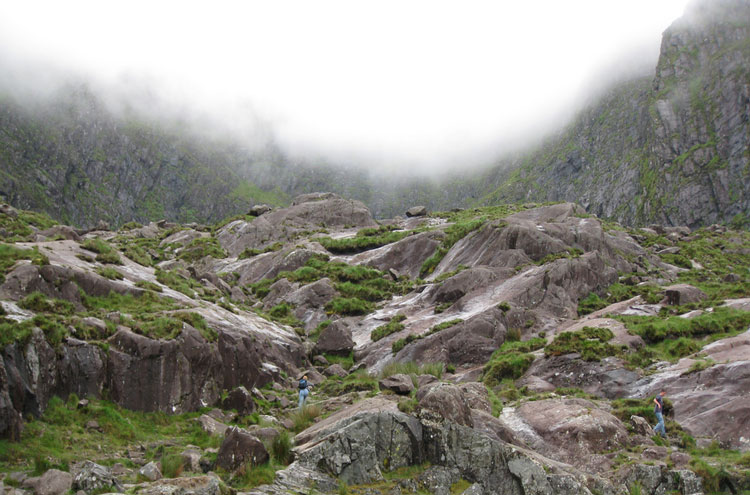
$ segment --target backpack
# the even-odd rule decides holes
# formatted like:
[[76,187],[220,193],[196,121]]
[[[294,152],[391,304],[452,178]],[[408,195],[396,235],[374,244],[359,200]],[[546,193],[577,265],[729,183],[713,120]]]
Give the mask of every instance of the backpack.
[[308,385],[306,380],[305,379],[301,379],[299,382],[299,389],[301,390],[306,389]]

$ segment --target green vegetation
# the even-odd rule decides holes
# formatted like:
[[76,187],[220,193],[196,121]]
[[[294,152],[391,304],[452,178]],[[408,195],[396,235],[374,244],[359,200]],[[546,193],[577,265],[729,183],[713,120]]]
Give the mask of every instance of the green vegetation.
[[[35,464],[41,467],[45,465],[65,467],[82,458],[91,459],[102,459],[116,456],[122,449],[139,443],[162,442],[167,437],[172,442],[184,445],[191,444],[204,448],[218,448],[222,438],[205,433],[195,420],[202,412],[173,415],[129,411],[107,401],[91,400],[87,407],[78,409],[78,397],[71,395],[66,402],[57,397],[51,399],[43,415],[26,423],[19,442],[0,440],[0,469],[7,471],[32,468]],[[85,427],[88,421],[97,421],[101,431],[92,430]]]
[[317,388],[320,392],[330,396],[338,396],[357,391],[372,391],[377,392],[379,389],[377,379],[371,376],[364,370],[359,370],[350,374],[343,378],[336,376],[330,377]]
[[72,303],[59,299],[48,299],[45,295],[40,292],[36,291],[27,296],[19,302],[19,307],[35,312],[52,313],[60,315],[72,315],[75,309]]
[[112,280],[122,280],[124,277],[119,271],[111,267],[100,267],[95,270],[99,275]]
[[386,364],[381,371],[379,375],[381,379],[389,377],[398,374],[404,374],[413,376],[415,378],[421,375],[432,375],[439,379],[441,379],[445,369],[444,364],[439,362],[433,363],[427,363],[420,365],[413,361],[401,362],[392,361]]
[[579,301],[578,311],[579,317],[596,311],[612,304],[632,298],[636,296],[641,296],[648,304],[655,304],[661,301],[663,297],[662,289],[654,285],[624,285],[620,283],[615,283],[605,290],[606,294],[602,297],[594,293]]
[[402,314],[399,314],[395,316],[386,324],[378,327],[372,331],[370,337],[373,342],[377,341],[387,336],[400,331],[406,327],[400,322],[406,319],[406,316]]
[[245,259],[253,257],[265,253],[278,251],[282,249],[283,245],[281,242],[277,242],[268,246],[263,249],[249,248],[244,249],[238,256],[238,259]]
[[85,239],[81,244],[81,247],[89,251],[97,253],[96,260],[97,262],[121,265],[122,261],[116,249],[112,248],[108,243],[98,238]]
[[301,328],[305,325],[294,316],[294,308],[290,303],[283,302],[269,309],[268,316],[269,318],[274,321],[297,328]]
[[356,253],[376,248],[399,241],[410,234],[412,232],[406,231],[393,231],[395,226],[382,226],[378,229],[368,228],[360,230],[355,237],[338,239],[333,239],[329,237],[321,237],[316,239],[324,248],[333,253]]
[[167,286],[192,298],[196,297],[194,290],[201,287],[199,284],[191,279],[184,277],[175,271],[166,271],[156,268],[156,277],[158,282]]
[[143,280],[138,280],[135,284],[135,286],[141,288],[157,292],[162,292],[163,290],[161,286],[152,282],[147,281]]
[[354,355],[353,351],[351,351],[343,355],[340,354],[324,353],[323,356],[331,365],[338,364],[347,371],[353,366],[354,362]]
[[34,231],[31,227],[41,230],[47,229],[57,224],[57,223],[44,213],[39,213],[30,211],[18,210],[16,217],[0,213],[0,229],[3,229],[6,233],[3,237],[6,242],[16,242],[31,241]]
[[213,237],[202,237],[193,240],[180,251],[178,258],[190,263],[195,262],[207,256],[210,256],[217,259],[222,259],[227,257],[227,253],[220,245],[217,238]]
[[422,334],[417,335],[415,334],[411,334],[406,337],[393,342],[392,347],[392,353],[396,354],[407,345],[411,343],[428,337],[436,333],[461,323],[464,321],[460,318],[446,321],[434,326],[428,331]]
[[198,313],[189,311],[181,311],[170,314],[171,316],[180,320],[188,324],[197,330],[198,330],[205,340],[209,342],[214,342],[218,340],[218,333],[213,329],[209,327],[202,315]]
[[498,349],[493,354],[488,362],[484,367],[482,380],[487,386],[492,387],[499,385],[502,380],[507,378],[516,379],[523,375],[530,366],[535,357],[530,353],[545,346],[546,340],[541,338],[534,338],[527,341],[507,341]]
[[688,319],[673,316],[666,319],[655,316],[650,317],[644,316],[617,316],[617,319],[623,322],[631,333],[641,336],[649,344],[657,343],[669,339],[677,339],[681,337],[688,337],[693,338],[710,336],[712,341],[722,337],[736,334],[747,329],[750,324],[750,313],[730,308],[724,308],[720,307],[709,313],[704,313],[696,317]]
[[545,347],[545,356],[557,356],[572,353],[579,353],[584,361],[598,361],[605,357],[615,355],[622,351],[621,347],[606,343],[614,337],[613,333],[608,329],[604,328],[584,327],[582,329],[574,332],[562,332],[556,335],[553,341]]
[[311,405],[304,405],[301,411],[295,411],[290,418],[293,423],[292,431],[296,433],[302,431],[312,424],[316,418],[320,416],[321,412],[318,406],[309,404]]
[[37,247],[30,249],[24,249],[8,244],[0,243],[0,283],[4,282],[6,273],[20,260],[30,260],[33,264],[41,266],[49,264],[49,260],[46,255],[40,253]]
[[356,315],[367,314],[374,309],[374,303],[391,298],[394,293],[401,293],[412,285],[397,284],[384,278],[384,273],[372,268],[361,266],[354,266],[339,262],[330,262],[327,257],[317,255],[310,258],[304,266],[292,272],[282,272],[272,279],[265,279],[247,286],[257,297],[262,298],[270,292],[270,286],[281,278],[285,278],[292,282],[311,283],[326,277],[333,281],[335,288],[343,295],[329,302],[326,307],[329,314]]
[[539,265],[543,265],[554,261],[560,259],[574,259],[579,257],[584,254],[582,250],[578,248],[570,248],[566,250],[556,253],[552,253],[547,255],[536,263]]
[[328,314],[355,315],[364,315],[371,312],[374,308],[372,304],[357,298],[349,298],[339,297],[330,301],[325,307]]
[[463,221],[453,224],[445,229],[446,236],[438,247],[434,254],[427,259],[423,264],[420,270],[420,277],[425,277],[433,273],[436,267],[454,245],[470,233],[485,225],[487,221],[488,216],[481,217]]

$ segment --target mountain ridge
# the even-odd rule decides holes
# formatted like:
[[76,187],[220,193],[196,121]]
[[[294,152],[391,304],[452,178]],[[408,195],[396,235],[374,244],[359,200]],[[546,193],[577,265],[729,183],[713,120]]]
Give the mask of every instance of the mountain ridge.
[[661,224],[697,226],[723,222],[746,227],[750,221],[750,71],[750,3],[741,0],[696,3],[665,31],[655,75],[619,83],[581,111],[569,125],[530,150],[501,159],[487,169],[440,178],[389,176],[321,161],[293,160],[271,141],[253,151],[230,139],[221,141],[196,134],[177,122],[112,112],[86,85],[68,87],[55,98],[29,105],[6,95],[0,102],[0,194],[17,207],[43,211],[66,223],[90,228],[101,219],[118,226],[132,220],[145,222],[162,218],[182,222],[212,222],[247,211],[257,202],[281,206],[299,194],[326,190],[363,201],[378,219],[392,217],[419,203],[434,211],[507,202],[574,201],[591,213],[631,225]]

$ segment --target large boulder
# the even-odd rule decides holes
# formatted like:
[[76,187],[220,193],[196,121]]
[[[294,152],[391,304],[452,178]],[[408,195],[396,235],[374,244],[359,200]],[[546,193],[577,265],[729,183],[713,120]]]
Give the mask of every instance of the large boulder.
[[421,206],[416,206],[409,208],[406,212],[406,216],[409,217],[414,217],[423,216],[427,215],[428,212],[426,207],[419,205]]
[[73,478],[70,473],[54,469],[45,472],[42,476],[35,478],[30,478],[24,481],[24,486],[32,489],[36,495],[63,495],[68,493],[72,486]]
[[446,421],[465,426],[473,426],[471,410],[461,389],[457,386],[444,383],[439,383],[418,391],[417,396],[418,401],[419,415],[422,420],[426,420],[440,422]]
[[514,270],[500,269],[495,269],[485,266],[480,266],[462,271],[444,281],[431,292],[431,298],[433,302],[438,303],[455,302],[468,293],[480,288],[486,287],[490,283],[501,277],[510,278],[515,272]]
[[236,410],[239,415],[247,415],[252,413],[255,409],[255,403],[251,394],[243,385],[230,391],[222,402],[223,409]]
[[544,455],[588,469],[592,455],[623,448],[628,444],[628,432],[622,422],[610,413],[599,408],[593,402],[583,399],[546,399],[526,402],[513,411],[504,409],[501,418],[511,425],[515,425],[525,443]]
[[382,271],[394,270],[398,274],[414,278],[418,277],[422,266],[425,260],[433,255],[445,235],[443,231],[428,231],[405,237],[399,241],[379,249],[367,251],[353,257],[351,263],[356,264],[365,264]]
[[111,338],[108,362],[108,387],[113,400],[126,408],[144,411],[184,412],[196,410],[206,404],[217,403],[221,382],[221,359],[216,347],[205,341],[198,331],[186,324],[181,335],[176,339],[167,341],[151,339],[137,334],[123,327]]
[[519,386],[527,386],[542,380],[558,388],[579,388],[590,394],[601,396],[611,399],[621,398],[629,395],[633,387],[641,377],[638,373],[627,369],[626,364],[622,359],[615,357],[609,357],[598,361],[587,361],[581,360],[579,354],[566,354],[568,355],[554,356],[535,360],[518,383]]
[[262,464],[269,459],[269,455],[264,445],[254,436],[238,428],[231,428],[227,433],[218,453],[216,461],[216,466],[230,472],[234,471],[247,464],[254,466]]
[[[327,418],[324,425],[315,425],[312,432],[304,432],[297,437],[297,460],[287,468],[278,472],[274,484],[251,491],[250,495],[294,493],[305,493],[313,487],[323,492],[336,492],[338,479],[350,484],[365,484],[382,481],[385,473],[399,468],[429,462],[433,467],[421,474],[419,480],[434,493],[450,493],[451,485],[460,479],[476,484],[469,493],[501,493],[509,495],[539,495],[553,493],[564,495],[587,493],[586,485],[608,494],[616,493],[611,485],[597,477],[586,477],[569,466],[546,460],[520,448],[508,445],[477,430],[447,421],[420,421],[390,408],[380,409],[385,404],[382,399],[369,399]],[[416,483],[404,479],[405,490],[416,489]]]
[[410,376],[403,374],[397,374],[386,378],[381,379],[379,382],[379,386],[381,390],[389,390],[398,394],[405,395],[410,393],[414,390],[414,386]]
[[223,484],[219,478],[214,475],[203,476],[168,479],[164,479],[151,483],[139,485],[138,492],[139,495],[221,495],[226,492],[226,488],[222,489]]
[[56,239],[60,238],[68,240],[80,241],[80,237],[76,231],[72,227],[64,225],[56,225],[37,233],[49,239]]
[[313,351],[314,354],[330,353],[333,354],[346,355],[350,353],[354,347],[354,342],[352,339],[352,332],[344,320],[336,320],[322,330]]
[[353,226],[359,228],[377,226],[368,209],[360,201],[348,200],[331,193],[315,193],[297,196],[290,207],[274,210],[254,219],[250,222],[239,220],[230,223],[220,229],[217,234],[218,239],[223,248],[227,250],[231,256],[238,256],[245,248],[262,249],[276,242],[291,240],[302,232],[326,228]]
[[634,432],[638,435],[650,438],[654,435],[654,431],[646,419],[640,416],[635,415],[631,415],[630,422]]
[[152,461],[141,467],[138,471],[138,476],[146,479],[150,481],[155,481],[160,479],[163,477],[161,471],[159,467],[156,463]]
[[493,307],[465,321],[418,340],[406,346],[396,354],[396,360],[401,362],[414,361],[419,363],[438,362],[450,363],[456,365],[474,365],[485,364],[496,349],[501,346],[507,333],[505,316],[501,310]]
[[672,305],[682,305],[699,302],[706,299],[708,297],[702,290],[688,284],[675,284],[665,288],[665,295],[667,300],[667,304]]
[[664,493],[677,492],[684,495],[698,495],[703,493],[702,481],[694,472],[687,470],[669,470],[664,466],[641,464],[626,465],[618,474],[618,480],[624,486],[640,485],[644,493]]
[[87,493],[108,488],[115,487],[121,489],[119,482],[107,467],[95,463],[87,460],[84,463],[80,471],[75,476],[73,483],[73,489],[82,490]]

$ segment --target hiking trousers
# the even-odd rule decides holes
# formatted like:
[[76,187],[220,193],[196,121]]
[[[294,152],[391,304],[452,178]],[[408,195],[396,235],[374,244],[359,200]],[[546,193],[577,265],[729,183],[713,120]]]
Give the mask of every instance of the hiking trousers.
[[307,388],[300,390],[299,394],[298,409],[302,409],[307,398],[309,394],[309,392]]

